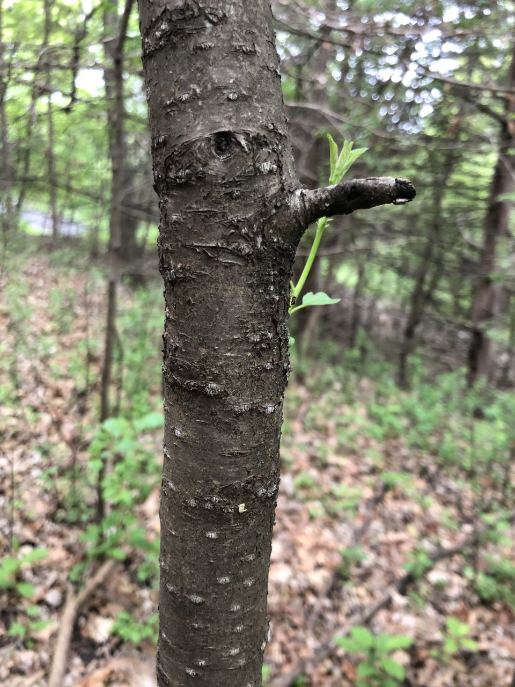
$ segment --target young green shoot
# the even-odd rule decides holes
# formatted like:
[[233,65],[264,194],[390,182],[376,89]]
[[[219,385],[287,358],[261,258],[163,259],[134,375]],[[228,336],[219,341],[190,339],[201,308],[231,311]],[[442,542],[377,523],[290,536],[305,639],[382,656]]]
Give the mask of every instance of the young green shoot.
[[[302,273],[296,285],[290,281],[291,291],[291,298],[289,310],[289,315],[302,308],[317,305],[328,305],[338,303],[341,299],[334,299],[322,292],[315,293],[311,292],[304,294],[301,305],[296,305],[314,261],[325,229],[330,220],[325,216],[318,220],[315,238]],[[338,184],[354,162],[367,150],[366,147],[352,151],[353,143],[345,140],[340,154],[337,145],[329,133],[328,138],[330,146],[330,172],[329,181],[330,185]]]

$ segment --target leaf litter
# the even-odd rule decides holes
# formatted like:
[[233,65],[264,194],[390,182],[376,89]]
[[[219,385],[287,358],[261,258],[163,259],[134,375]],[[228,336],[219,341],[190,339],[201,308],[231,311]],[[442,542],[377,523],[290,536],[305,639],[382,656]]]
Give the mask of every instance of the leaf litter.
[[[374,607],[406,572],[406,563],[441,548],[454,548],[474,532],[476,493],[464,478],[443,471],[432,451],[410,447],[403,436],[375,438],[365,427],[374,423],[368,412],[375,391],[374,382],[362,378],[350,403],[338,382],[306,386],[294,381],[287,391],[282,446],[282,482],[278,501],[270,573],[269,600],[272,634],[265,653],[266,683],[271,685],[305,659],[304,684],[316,687],[350,687],[355,683],[357,658],[336,647],[330,650],[318,661],[310,662],[320,648],[354,616]],[[83,579],[91,578],[98,564],[84,555],[83,524],[63,518],[63,509],[74,487],[73,480],[88,463],[90,445],[98,424],[98,403],[105,290],[101,279],[75,269],[57,269],[48,255],[40,254],[20,264],[17,275],[7,277],[0,296],[0,316],[5,332],[2,347],[0,426],[2,441],[0,453],[0,550],[3,558],[16,558],[44,548],[47,557],[21,565],[15,582],[31,585],[28,598],[15,587],[0,588],[0,682],[13,687],[46,686],[57,632],[70,585],[70,572],[84,562]],[[484,572],[484,552],[500,555],[515,564],[514,528],[510,521],[502,543],[483,541],[475,547],[439,561],[400,593],[393,588],[390,603],[378,610],[368,624],[372,632],[413,637],[411,649],[399,651],[393,657],[407,669],[405,685],[435,687],[512,687],[515,665],[514,607],[505,601],[482,602],[466,569]],[[125,611],[144,624],[157,610],[157,586],[137,578],[136,571],[146,555],[134,546],[80,613],[73,632],[64,687],[99,687],[103,685],[155,686],[153,637],[141,638],[136,645],[111,632],[116,618]],[[469,625],[469,637],[477,642],[477,651],[463,651],[441,659],[447,616]],[[151,539],[159,535],[159,488],[155,486],[136,511],[141,526]],[[146,435],[159,461],[162,432],[153,429]],[[160,368],[159,329],[148,334],[156,339],[155,355],[146,363]],[[146,394],[154,400],[160,398],[158,373]],[[84,498],[93,513],[94,494],[86,490]],[[74,292],[68,303],[50,294]],[[124,287],[122,301],[129,304],[135,295]],[[157,313],[162,306],[156,295]],[[494,488],[485,480],[485,490]]]

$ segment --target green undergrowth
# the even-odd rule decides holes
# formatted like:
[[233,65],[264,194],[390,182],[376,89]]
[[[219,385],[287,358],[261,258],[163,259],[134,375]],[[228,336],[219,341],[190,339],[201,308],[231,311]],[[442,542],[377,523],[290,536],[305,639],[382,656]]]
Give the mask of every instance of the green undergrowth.
[[[159,538],[150,533],[139,510],[159,483],[162,456],[161,341],[163,318],[162,286],[159,281],[138,289],[120,288],[112,393],[113,417],[99,425],[99,384],[104,337],[105,267],[90,263],[81,250],[69,246],[47,254],[49,260],[42,262],[39,245],[29,243],[8,251],[2,310],[7,322],[8,337],[0,343],[5,372],[0,387],[0,403],[21,418],[19,432],[41,458],[40,489],[55,503],[54,522],[80,530],[77,547],[78,560],[68,573],[72,582],[80,587],[97,564],[109,558],[130,563],[134,577],[143,588],[157,586]],[[474,496],[468,514],[472,522],[495,523],[488,536],[489,549],[479,549],[477,560],[465,563],[463,574],[479,599],[485,603],[501,602],[515,608],[515,563],[505,554],[509,511],[515,507],[513,471],[515,452],[515,398],[511,392],[480,389],[467,391],[463,369],[427,379],[421,359],[412,361],[413,383],[411,391],[399,390],[394,381],[394,370],[366,340],[360,342],[360,351],[340,352],[335,344],[326,341],[322,360],[300,360],[295,346],[292,352],[292,382],[286,394],[283,434],[283,473],[291,472],[295,499],[306,502],[310,516],[353,520],[364,498],[363,484],[334,483],[326,490],[320,479],[331,460],[352,458],[366,462],[371,484],[381,481],[388,490],[397,490],[427,509],[435,496],[417,489],[416,476],[444,475]],[[75,443],[51,440],[42,433],[30,430],[48,413],[45,384],[57,385],[73,382],[69,401],[57,421],[74,423]],[[113,632],[133,644],[155,638],[156,616],[132,617],[130,609],[118,617]],[[3,586],[11,595],[32,595],[19,570],[31,564],[10,550]],[[358,545],[342,550],[340,579],[348,584],[353,568],[367,558],[366,548]],[[406,563],[406,570],[421,579],[432,565],[425,550],[415,548]],[[31,520],[31,504],[15,498],[13,504],[14,518]],[[441,521],[450,533],[461,528],[454,510],[442,510]],[[101,491],[106,507],[103,519],[97,519],[97,488],[102,469]],[[293,452],[310,455],[309,468],[295,469]],[[28,643],[33,620],[29,615],[13,628],[26,627]],[[407,459],[390,458],[401,450]],[[339,357],[339,364],[327,362]]]
[[[9,243],[4,262],[4,280],[0,306],[0,315],[6,320],[6,336],[0,344],[3,366],[0,382],[0,402],[11,424],[6,427],[6,451],[15,450],[20,438],[38,464],[37,490],[40,498],[53,505],[49,517],[64,535],[73,531],[75,564],[68,571],[68,579],[79,589],[99,565],[110,558],[124,563],[132,579],[144,589],[158,587],[159,536],[149,528],[141,509],[160,482],[162,456],[161,341],[163,320],[162,289],[158,279],[144,288],[132,289],[123,283],[119,290],[112,381],[110,392],[112,416],[100,425],[100,388],[105,330],[106,268],[102,261],[91,262],[82,247],[71,244],[51,251],[43,239],[23,236]],[[35,585],[25,582],[34,566],[30,553],[21,558],[12,545],[6,556],[1,587],[18,600],[13,605],[21,610],[8,620],[9,633],[19,636],[27,647],[32,646],[34,633],[41,628],[23,597],[33,598]],[[130,609],[116,620],[112,633],[136,644],[156,637],[156,614],[132,619]],[[15,523],[32,522],[37,517],[22,489],[23,477],[13,473],[16,490],[8,507]],[[99,490],[104,504],[104,515],[99,520],[97,507]],[[22,469],[23,455],[14,469]]]
[[[466,481],[477,495],[478,503],[487,510],[515,505],[515,486],[511,477],[515,454],[515,396],[514,392],[478,387],[470,391],[466,385],[466,371],[462,369],[441,374],[432,379],[424,379],[420,371],[410,391],[400,390],[394,382],[394,368],[383,361],[370,365],[370,375],[364,376],[353,370],[346,357],[354,357],[351,350],[340,365],[309,362],[307,375],[304,361],[292,359],[293,379],[295,384],[295,373],[301,371],[312,401],[304,417],[304,427],[324,432],[329,418],[334,422],[339,451],[343,454],[360,450],[367,444],[366,453],[380,467],[383,463],[381,449],[390,441],[401,441],[416,457],[430,457],[431,464],[456,479]],[[287,411],[282,434],[292,438],[291,420],[302,401],[294,386],[287,393]],[[325,451],[322,445],[319,458],[323,465]]]
[[[363,376],[353,365],[354,353],[344,354],[341,365],[307,362],[292,358],[293,380],[286,399],[282,457],[285,471],[293,467],[291,455],[300,447],[294,429],[297,416],[302,412],[304,449],[311,455],[311,467],[296,473],[293,478],[294,497],[307,503],[311,517],[328,516],[346,520],[357,513],[363,501],[359,486],[340,483],[327,485],[326,470],[341,458],[354,460],[356,464],[365,465],[368,485],[376,489],[380,482],[388,492],[394,490],[427,512],[439,497],[438,511],[440,515],[438,528],[455,538],[465,523],[467,527],[485,525],[489,528],[477,550],[466,562],[462,572],[476,598],[487,605],[500,601],[515,610],[515,565],[512,555],[512,543],[507,535],[515,507],[514,459],[515,455],[515,396],[513,392],[481,388],[467,390],[466,371],[462,369],[425,379],[421,362],[414,366],[417,371],[411,391],[400,390],[394,382],[394,370],[373,351],[371,357],[376,362],[368,368],[372,376]],[[420,581],[434,565],[425,547],[417,543],[405,563],[405,570]],[[351,568],[366,557],[366,550],[351,548],[342,550],[342,580],[349,580]],[[434,489],[443,483],[450,489],[443,502]],[[333,436],[331,450],[322,438],[330,431]],[[299,386],[294,379],[301,372],[304,386]],[[438,548],[441,538],[435,535],[432,546]],[[422,480],[426,486],[422,491],[417,480]]]

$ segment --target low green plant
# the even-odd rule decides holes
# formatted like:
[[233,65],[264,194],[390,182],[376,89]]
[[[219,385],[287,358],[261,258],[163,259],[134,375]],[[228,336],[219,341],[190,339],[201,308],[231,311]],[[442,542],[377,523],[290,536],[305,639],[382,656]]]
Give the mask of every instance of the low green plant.
[[367,629],[363,627],[353,627],[350,632],[351,637],[335,637],[336,644],[353,654],[364,655],[364,659],[357,665],[357,674],[356,687],[398,687],[405,678],[405,670],[403,666],[390,656],[396,650],[408,648],[412,643],[412,639],[403,635],[393,636],[385,633],[375,636]]
[[416,547],[411,553],[408,560],[404,565],[405,570],[412,575],[415,580],[421,579],[426,573],[434,567],[434,564],[426,550],[421,547]]
[[297,490],[304,489],[308,490],[316,487],[316,482],[314,478],[310,473],[306,471],[302,471],[294,478],[293,483],[294,486]]
[[[345,483],[340,483],[331,487],[331,495],[327,497],[327,502],[326,507],[329,512],[338,513],[344,510],[348,510],[353,511],[357,509],[363,497],[363,490],[359,487],[354,487],[350,486]],[[336,501],[331,497],[336,496]]]
[[90,446],[89,479],[94,487],[98,472],[109,463],[105,470],[101,486],[103,498],[109,507],[104,518],[99,523],[90,523],[79,538],[86,548],[86,557],[72,570],[71,579],[79,582],[89,560],[110,557],[122,561],[126,556],[126,547],[137,548],[147,554],[147,562],[143,564],[138,572],[140,581],[147,581],[157,576],[157,563],[149,562],[158,558],[158,537],[149,538],[146,531],[142,529],[135,508],[148,497],[155,485],[160,471],[160,464],[156,458],[153,444],[146,445],[143,435],[163,426],[163,413],[152,412],[130,421],[123,417],[109,418],[101,425]]
[[515,565],[509,560],[500,556],[488,555],[483,557],[485,567],[484,571],[479,572],[475,570],[470,566],[465,567],[464,572],[465,577],[471,582],[476,592],[482,601],[486,603],[490,603],[497,601],[507,603],[511,608],[515,608]]
[[31,598],[34,593],[34,586],[30,583],[20,580],[19,576],[22,566],[31,564],[45,558],[48,554],[47,550],[42,548],[34,548],[33,550],[24,555],[15,557],[9,556],[4,557],[0,563],[0,589],[14,590],[23,597]]
[[[290,282],[291,292],[291,299],[288,313],[292,314],[302,308],[319,305],[329,305],[337,303],[342,299],[335,299],[322,292],[315,293],[309,292],[303,295],[302,304],[296,305],[314,261],[324,232],[330,220],[327,216],[318,219],[315,237],[305,265],[297,284]],[[333,139],[328,133],[327,137],[330,145],[330,169],[329,184],[334,185],[340,183],[343,177],[352,165],[367,149],[352,150],[354,144],[345,140],[341,152]],[[290,344],[294,343],[294,339],[290,336]]]
[[7,634],[10,636],[14,636],[24,640],[26,646],[30,649],[33,644],[33,640],[31,638],[33,634],[39,632],[48,627],[56,623],[52,620],[40,620],[41,610],[39,606],[35,605],[28,608],[26,612],[28,617],[25,622],[14,621],[10,626]]
[[337,568],[338,575],[344,580],[349,580],[351,575],[352,568],[366,560],[367,554],[363,551],[363,547],[358,544],[356,545],[352,545],[340,550],[339,552],[342,559]]
[[446,622],[447,636],[443,648],[444,652],[448,654],[454,654],[464,649],[472,651],[477,651],[478,647],[477,643],[467,637],[470,631],[470,626],[453,617],[447,617]]
[[150,639],[155,644],[157,641],[159,617],[157,613],[153,614],[143,623],[136,620],[132,614],[124,611],[119,613],[116,618],[111,630],[111,634],[119,636],[125,641],[129,642],[136,646],[146,639]]
[[441,660],[445,663],[448,663],[451,657],[454,656],[464,650],[473,651],[477,651],[478,647],[477,643],[469,638],[470,626],[453,617],[448,617],[446,620],[446,630],[444,636],[444,642],[442,648],[431,651],[432,656]]

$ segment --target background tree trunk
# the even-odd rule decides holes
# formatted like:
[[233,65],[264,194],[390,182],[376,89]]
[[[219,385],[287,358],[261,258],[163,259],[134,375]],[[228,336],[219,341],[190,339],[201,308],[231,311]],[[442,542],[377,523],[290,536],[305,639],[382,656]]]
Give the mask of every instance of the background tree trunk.
[[[437,158],[433,154],[429,156],[434,172],[433,199],[432,215],[429,227],[429,231],[416,273],[412,292],[410,296],[407,319],[403,332],[399,354],[398,381],[400,388],[407,389],[410,383],[409,358],[416,346],[416,333],[425,316],[428,304],[433,297],[444,270],[445,253],[442,243],[442,235],[445,229],[443,225],[444,221],[443,204],[449,182],[459,157],[455,148],[451,147],[445,154],[443,160]],[[460,114],[454,129],[453,141],[458,141]]]
[[5,50],[3,34],[3,2],[0,0],[0,129],[2,153],[2,173],[1,186],[0,209],[2,228],[2,234],[5,240],[7,230],[14,228],[15,216],[13,198],[13,186],[10,145],[8,127],[5,106],[6,95],[10,77],[9,71],[9,67],[5,59]]
[[44,0],[44,12],[45,16],[43,41],[42,46],[42,65],[44,65],[45,81],[44,91],[46,91],[47,105],[48,147],[46,151],[49,194],[52,228],[52,238],[55,242],[59,235],[59,217],[57,203],[57,178],[55,166],[55,156],[54,152],[55,146],[54,116],[52,102],[51,68],[49,65],[49,57],[48,53],[50,37],[52,26],[51,11],[52,9],[51,0]]
[[[124,167],[124,117],[125,113],[123,91],[123,54],[129,18],[133,5],[133,0],[127,0],[120,23],[116,12],[117,36],[113,52],[113,94],[114,100],[109,120],[110,128],[112,177],[111,192],[111,205],[109,231],[109,255],[110,265],[107,295],[107,313],[101,387],[101,405],[100,422],[104,421],[111,415],[110,397],[113,357],[116,334],[117,292],[121,274],[120,255],[122,244],[122,202]],[[98,499],[97,518],[100,522],[105,514],[105,507],[102,486],[106,465],[99,470],[97,495]]]
[[[479,267],[479,274],[474,298],[472,316],[472,336],[468,356],[468,385],[473,386],[481,377],[488,382],[493,381],[495,374],[495,349],[493,339],[489,336],[488,329],[494,326],[499,315],[501,286],[495,279],[499,247],[502,238],[509,236],[509,225],[511,210],[511,201],[504,195],[513,192],[514,184],[513,148],[515,144],[515,97],[511,95],[506,98],[505,114],[501,124],[501,137],[498,157],[492,180],[487,212],[484,223],[484,238]],[[511,58],[506,87],[512,90],[515,84],[515,50]]]
[[109,0],[104,9],[104,29],[106,36],[104,47],[106,59],[106,65],[104,69],[104,79],[106,95],[110,137],[109,145],[113,168],[113,173],[116,166],[117,181],[113,180],[113,189],[116,185],[117,199],[116,220],[119,224],[120,245],[118,251],[119,260],[126,264],[135,260],[138,254],[137,233],[139,222],[131,211],[129,199],[133,184],[134,176],[128,162],[127,155],[128,142],[124,125],[118,121],[118,110],[125,111],[125,102],[123,90],[118,82],[123,79],[123,74],[117,69],[117,48],[119,37],[120,25],[118,13],[119,0]]

